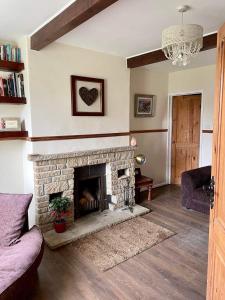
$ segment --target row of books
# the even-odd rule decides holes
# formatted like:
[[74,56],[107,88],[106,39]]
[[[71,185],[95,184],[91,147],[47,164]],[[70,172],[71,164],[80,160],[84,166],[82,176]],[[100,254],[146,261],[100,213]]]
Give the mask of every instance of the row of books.
[[17,47],[12,47],[10,44],[0,45],[0,60],[12,61],[17,62],[21,62],[21,49]]
[[24,82],[24,78],[22,73],[12,73],[6,78],[4,78],[0,77],[0,96],[19,97],[25,97]]

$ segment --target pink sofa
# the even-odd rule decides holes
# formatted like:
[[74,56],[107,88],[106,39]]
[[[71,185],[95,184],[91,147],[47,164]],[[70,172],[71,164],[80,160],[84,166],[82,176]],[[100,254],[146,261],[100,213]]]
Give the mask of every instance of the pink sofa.
[[[28,231],[28,228],[26,220],[26,215],[22,214],[16,219],[17,213],[12,212],[13,217],[11,222],[10,218],[6,218],[7,228],[10,228],[11,223],[14,223],[12,227],[14,230],[18,224],[23,225],[16,240],[11,244],[10,238],[15,238],[13,231],[9,230],[5,233],[0,233],[1,242],[0,243],[0,300],[17,300],[30,299],[30,295],[36,283],[37,273],[37,269],[43,256],[44,244],[42,235],[39,229],[35,226]],[[9,213],[9,208],[8,203],[11,202],[11,197],[13,197],[12,203],[14,208],[18,201],[22,202],[21,197],[14,197],[16,195],[11,195],[6,197],[2,194],[0,194],[0,218],[5,218],[4,213]],[[27,212],[29,204],[26,203],[21,211],[17,205],[18,216],[22,212]],[[21,223],[21,216],[25,216],[24,217]],[[7,241],[5,244],[4,240],[4,236]],[[0,224],[4,228],[3,224]]]

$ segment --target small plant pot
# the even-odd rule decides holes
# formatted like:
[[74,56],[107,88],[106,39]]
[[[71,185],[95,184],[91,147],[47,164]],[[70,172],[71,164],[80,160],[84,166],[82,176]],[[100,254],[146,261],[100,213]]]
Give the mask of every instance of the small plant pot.
[[59,221],[55,221],[54,224],[54,228],[57,233],[62,233],[66,231],[66,221],[63,219]]

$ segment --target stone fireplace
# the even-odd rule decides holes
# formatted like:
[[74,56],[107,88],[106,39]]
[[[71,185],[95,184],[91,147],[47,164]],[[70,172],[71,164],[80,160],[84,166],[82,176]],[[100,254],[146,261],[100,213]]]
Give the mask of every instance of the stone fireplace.
[[48,209],[49,202],[55,197],[61,195],[70,198],[72,203],[70,210],[70,215],[67,221],[72,223],[80,217],[95,211],[103,211],[108,209],[113,211],[123,207],[126,201],[125,197],[126,193],[124,191],[129,184],[130,195],[134,196],[134,186],[135,182],[134,171],[134,147],[118,147],[98,150],[77,152],[58,154],[47,154],[43,155],[35,154],[29,155],[29,159],[34,163],[34,179],[36,211],[36,223],[44,233],[52,229],[52,218],[49,214]]

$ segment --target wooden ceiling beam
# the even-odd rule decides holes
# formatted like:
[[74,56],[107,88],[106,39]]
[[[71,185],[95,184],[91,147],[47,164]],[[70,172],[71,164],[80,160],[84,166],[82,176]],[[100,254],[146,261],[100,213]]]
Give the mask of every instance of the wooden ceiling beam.
[[[129,58],[127,60],[127,67],[130,68],[134,68],[159,62],[164,61],[167,59],[161,49],[143,54]],[[215,48],[216,48],[217,42],[217,33],[214,33],[203,37],[203,49],[202,47],[201,51],[209,50]]]
[[48,23],[31,36],[31,50],[40,50],[56,40],[72,30],[94,16],[114,3],[119,0],[77,0]]

